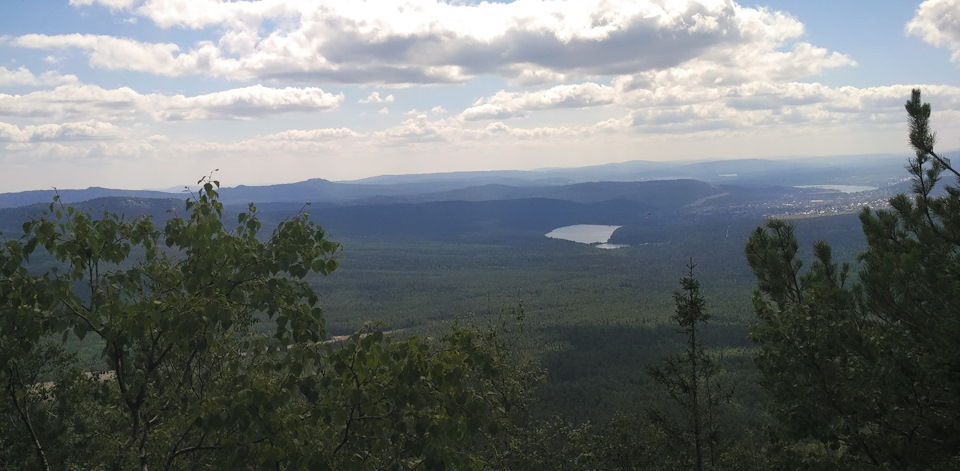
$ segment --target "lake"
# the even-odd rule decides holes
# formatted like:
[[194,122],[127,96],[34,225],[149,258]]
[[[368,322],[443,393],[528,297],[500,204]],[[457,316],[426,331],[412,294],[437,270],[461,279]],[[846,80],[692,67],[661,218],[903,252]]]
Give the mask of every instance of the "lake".
[[546,234],[546,237],[560,239],[575,242],[594,245],[599,248],[610,249],[626,247],[625,245],[611,244],[607,244],[614,231],[623,226],[611,225],[593,225],[581,224],[558,228]]
[[859,192],[877,190],[878,187],[867,186],[845,185],[806,185],[802,186],[796,186],[799,188],[815,188],[839,191],[843,193],[855,193]]

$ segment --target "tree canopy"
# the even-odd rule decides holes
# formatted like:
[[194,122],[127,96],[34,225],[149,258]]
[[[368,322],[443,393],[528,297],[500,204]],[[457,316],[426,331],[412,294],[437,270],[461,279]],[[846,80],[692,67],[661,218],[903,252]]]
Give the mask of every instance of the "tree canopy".
[[860,217],[868,248],[857,257],[860,267],[854,280],[849,275],[849,265],[834,262],[829,245],[818,241],[813,248],[814,260],[805,272],[798,254],[799,247],[791,225],[775,219],[753,232],[746,246],[747,259],[758,280],[754,303],[759,321],[750,334],[761,345],[757,361],[783,438],[793,440],[812,439],[829,449],[828,459],[846,466],[873,466],[900,469],[925,469],[960,466],[960,355],[957,348],[960,339],[960,180],[946,181],[944,177],[960,177],[949,160],[934,151],[935,136],[929,125],[930,105],[922,103],[919,89],[905,105],[909,118],[910,142],[916,153],[907,166],[913,180],[912,197],[902,194],[890,199],[890,209],[863,210]]
[[[55,200],[42,216],[25,222],[20,238],[3,240],[0,252],[0,381],[5,398],[0,405],[6,424],[0,428],[0,469],[80,469],[291,468],[304,469],[470,468],[482,465],[481,450],[492,446],[506,424],[505,409],[513,391],[500,391],[508,366],[496,334],[484,335],[475,329],[452,328],[435,341],[407,335],[394,338],[370,327],[340,341],[327,340],[319,297],[305,280],[310,273],[325,275],[336,269],[339,244],[329,241],[305,211],[280,224],[266,237],[253,204],[229,226],[217,194],[218,182],[206,179],[198,194],[186,201],[187,216],[170,218],[161,229],[149,218],[127,219],[107,211],[97,218],[87,210],[65,206]],[[101,351],[102,371],[84,371],[64,346],[73,339],[95,344]]]

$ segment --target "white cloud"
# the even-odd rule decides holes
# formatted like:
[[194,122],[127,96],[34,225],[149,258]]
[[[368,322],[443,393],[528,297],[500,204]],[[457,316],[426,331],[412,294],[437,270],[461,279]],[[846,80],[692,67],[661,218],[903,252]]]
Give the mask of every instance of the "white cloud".
[[42,90],[21,95],[0,94],[0,115],[27,118],[66,120],[82,119],[96,117],[102,120],[129,119],[134,117],[148,106],[146,97],[127,87],[110,90],[106,90],[94,85],[72,84],[59,86],[51,90]]
[[60,75],[59,73],[51,71],[45,72],[38,76],[29,71],[26,67],[20,67],[15,70],[10,70],[0,65],[0,86],[14,86],[18,85],[35,86],[45,85],[43,86],[73,83],[78,81],[76,76],[72,75]]
[[397,140],[411,142],[431,142],[455,140],[457,135],[461,134],[461,129],[457,124],[443,120],[431,121],[426,114],[420,113],[406,119],[399,125],[374,133],[374,137],[385,138],[393,141]]
[[160,105],[161,110],[154,113],[158,118],[167,120],[224,119],[240,119],[275,114],[300,111],[318,111],[336,109],[344,99],[342,94],[335,95],[318,88],[298,88],[288,87],[281,89],[264,87],[261,84],[249,87],[234,89],[191,97],[178,95],[171,97],[160,95],[151,95],[151,101]]
[[494,122],[481,127],[468,127],[463,120],[455,118],[447,119],[431,119],[427,114],[413,110],[410,117],[397,126],[385,130],[372,133],[372,137],[385,138],[389,145],[400,144],[446,143],[459,146],[468,142],[478,143],[483,142],[491,143],[495,140],[499,145],[510,146],[512,142],[503,138],[516,139],[520,141],[543,139],[570,141],[594,134],[596,130],[594,125],[573,125],[518,127],[509,126],[501,121]]
[[951,53],[951,61],[960,62],[960,0],[926,0],[919,6],[912,20],[907,24],[906,29],[908,34],[914,35],[935,46],[947,48]]
[[521,117],[526,116],[525,111],[520,109],[511,109],[503,105],[488,103],[479,103],[472,106],[462,112],[460,116],[465,120],[472,121],[487,119],[506,119],[516,117]]
[[259,1],[237,1],[227,2],[215,0],[148,0],[137,3],[136,13],[149,19],[162,28],[179,27],[199,29],[217,25],[255,24],[265,18],[273,19],[296,16],[306,9],[312,8],[310,1],[267,0]]
[[12,43],[20,47],[36,49],[64,49],[75,48],[87,51],[89,55],[89,61],[92,66],[110,70],[129,70],[167,76],[177,76],[191,74],[205,74],[217,76],[230,76],[235,78],[248,77],[241,69],[241,65],[235,60],[222,57],[219,49],[211,41],[198,42],[190,52],[180,52],[180,47],[173,43],[150,43],[104,35],[76,34],[53,35],[37,34],[28,34],[13,39]]
[[507,65],[498,70],[500,74],[509,79],[512,84],[523,86],[527,86],[538,85],[548,83],[557,83],[572,80],[567,74],[557,72],[548,68],[527,63]]
[[21,95],[0,94],[0,115],[15,116],[27,118],[43,117],[61,119],[74,119],[93,116],[102,120],[131,119],[147,114],[157,120],[243,119],[303,111],[325,111],[337,108],[343,100],[343,94],[333,94],[314,87],[300,88],[271,88],[258,85],[187,97],[182,95],[141,94],[128,87],[107,90],[92,84],[61,85],[51,90],[44,90]]
[[381,97],[378,91],[373,91],[365,98],[358,101],[362,104],[377,103],[394,103],[394,97],[391,93],[385,97]]
[[468,120],[493,119],[503,119],[511,117],[525,116],[529,111],[556,108],[578,108],[605,105],[613,102],[617,91],[612,87],[590,83],[561,85],[544,90],[520,93],[501,91],[487,99],[478,101],[472,106],[460,114],[462,118]]
[[98,3],[112,9],[128,9],[134,4],[134,0],[69,0],[69,4],[72,6],[89,6]]
[[319,129],[303,130],[295,129],[261,136],[257,139],[272,141],[324,141],[357,136],[357,133],[347,128],[323,128]]
[[[278,0],[220,2],[215,0],[150,0],[127,5],[126,11],[149,19],[161,27],[214,28],[220,36],[188,45],[140,42],[135,40],[91,35],[25,35],[13,41],[23,47],[50,49],[76,47],[86,51],[95,67],[134,70],[169,76],[198,74],[244,80],[282,79],[301,82],[390,83],[399,84],[461,82],[481,74],[497,74],[519,83],[536,83],[592,77],[642,73],[674,68],[695,59],[727,69],[771,68],[770,59],[792,76],[817,73],[825,68],[851,64],[849,60],[797,40],[803,32],[803,25],[791,17],[764,9],[745,8],[730,0],[559,0],[519,0],[508,3],[482,3],[471,5],[424,0],[316,1],[289,2]],[[761,51],[764,61],[753,61],[750,51]],[[770,51],[788,50],[778,56]],[[806,59],[795,67],[797,57]]]
[[789,51],[780,50],[774,41],[761,41],[747,45],[716,51],[707,56],[695,58],[675,67],[616,77],[613,81],[615,86],[625,91],[642,90],[648,94],[667,93],[676,94],[680,92],[704,95],[700,99],[712,99],[716,90],[747,83],[789,83],[820,74],[827,68],[857,65],[851,58],[839,53],[829,53],[826,49],[815,47],[807,43],[798,43]]
[[55,124],[30,125],[22,127],[8,123],[0,122],[0,142],[25,143],[53,141],[66,141],[104,139],[114,137],[117,133],[117,127],[110,123],[90,120],[90,121]]
[[[711,130],[735,131],[759,126],[800,125],[819,127],[868,122],[894,124],[902,122],[903,102],[915,85],[901,85],[865,88],[845,87],[830,87],[817,83],[790,82],[786,83],[749,82],[727,86],[706,87],[658,86],[648,89],[627,89],[621,86],[605,86],[593,84],[572,85],[525,93],[499,92],[490,97],[479,100],[459,115],[464,126],[481,119],[500,120],[523,115],[535,123],[539,114],[550,115],[563,106],[587,107],[603,105],[608,108],[607,115],[622,109],[626,117],[602,119],[591,126],[580,120],[579,125],[567,126],[559,134],[575,129],[582,133],[597,131],[616,132],[631,128],[647,133],[693,133]],[[936,85],[921,85],[925,98],[945,110],[960,108],[960,87]],[[510,130],[509,135],[521,136],[523,128],[507,128],[498,120],[491,129]],[[540,134],[552,128],[538,127]]]
[[543,126],[528,128],[522,128],[512,127],[498,121],[490,124],[482,129],[468,134],[469,138],[475,140],[482,140],[502,138],[506,136],[522,140],[550,139],[553,140],[573,140],[581,138],[592,133],[591,127],[587,126]]

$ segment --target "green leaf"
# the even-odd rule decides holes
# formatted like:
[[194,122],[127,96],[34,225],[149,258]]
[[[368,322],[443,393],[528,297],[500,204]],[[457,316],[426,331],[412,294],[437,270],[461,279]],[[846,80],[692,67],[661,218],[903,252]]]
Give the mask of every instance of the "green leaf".
[[77,338],[81,340],[85,338],[88,331],[88,328],[85,322],[81,321],[75,325],[73,331]]

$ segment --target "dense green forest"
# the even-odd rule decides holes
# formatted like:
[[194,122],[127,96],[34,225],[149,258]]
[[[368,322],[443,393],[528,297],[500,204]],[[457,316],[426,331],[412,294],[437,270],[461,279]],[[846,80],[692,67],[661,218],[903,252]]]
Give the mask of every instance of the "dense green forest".
[[[955,167],[935,150],[929,110],[917,91],[906,104],[915,156],[910,161],[911,193],[863,213],[779,220],[738,213],[679,212],[690,201],[725,194],[695,182],[682,182],[689,201],[565,201],[530,198],[522,212],[504,203],[430,203],[425,206],[316,208],[342,231],[325,231],[302,206],[277,212],[223,206],[218,183],[208,178],[184,206],[163,199],[145,203],[174,210],[157,218],[129,218],[55,202],[33,208],[21,227],[5,227],[0,254],[0,417],[0,469],[960,469],[960,354],[960,305],[960,192]],[[605,214],[635,214],[610,240],[630,247],[612,250],[543,237],[543,228]],[[423,218],[440,213],[461,225],[427,235]],[[372,218],[385,227],[407,224],[395,235],[356,230]],[[642,187],[637,185],[616,185],[617,198]],[[588,185],[563,188],[575,199]]]

